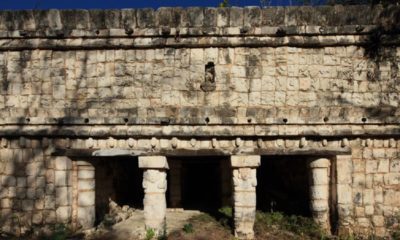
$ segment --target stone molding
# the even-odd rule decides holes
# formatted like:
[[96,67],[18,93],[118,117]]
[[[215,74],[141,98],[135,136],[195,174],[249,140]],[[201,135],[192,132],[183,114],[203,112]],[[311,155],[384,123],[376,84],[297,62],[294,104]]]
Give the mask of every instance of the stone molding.
[[[335,6],[322,6],[312,7],[308,6],[294,7],[271,7],[263,8],[255,7],[207,8],[196,7],[182,8],[161,7],[156,10],[150,8],[138,9],[104,10],[58,10],[54,9],[42,10],[0,11],[0,30],[7,31],[19,31],[22,37],[42,36],[65,37],[74,30],[91,31],[93,36],[104,35],[104,30],[113,31],[120,28],[123,34],[127,36],[137,36],[136,29],[156,29],[159,34],[166,35],[170,34],[169,28],[200,28],[210,31],[216,28],[243,27],[242,33],[247,33],[249,28],[267,26],[273,27],[288,26],[341,26],[376,25],[385,20],[390,19],[398,7],[393,5],[385,8],[379,4],[372,8],[368,5],[361,5],[347,6],[337,5]],[[318,34],[329,32],[329,28],[323,31],[318,28]],[[358,27],[354,32],[364,32],[362,28]]]
[[[351,46],[351,45],[362,46],[370,44],[370,40],[369,36],[346,35],[332,35],[330,36],[296,36],[280,37],[258,36],[238,36],[228,37],[222,36],[212,37],[193,37],[183,38],[178,41],[174,37],[168,38],[161,37],[139,38],[113,38],[110,42],[110,38],[97,39],[84,39],[80,38],[60,39],[47,39],[43,40],[39,38],[29,39],[12,39],[0,40],[0,51],[14,51],[33,50],[37,49],[44,50],[85,50],[108,49],[126,49],[169,48],[191,48],[226,47],[320,47]],[[398,35],[387,35],[383,34],[382,46],[396,46],[400,45],[400,40],[398,40]]]
[[[0,11],[0,50],[45,49],[139,48],[170,47],[253,46],[326,46],[362,44],[369,40],[367,36],[362,36],[372,32],[384,22],[393,19],[393,15],[399,11],[399,7],[391,6],[384,8],[379,5],[373,7],[360,5],[356,6],[338,6],[302,7],[275,7],[261,8],[257,7],[207,8],[194,7],[190,8],[129,9],[115,10],[40,10]],[[395,44],[389,39],[387,44]]]
[[376,136],[384,136],[395,137],[400,135],[400,129],[399,125],[391,124],[384,125],[374,124],[357,125],[337,124],[333,125],[317,124],[309,125],[305,124],[269,125],[253,124],[239,125],[169,125],[165,126],[161,125],[141,125],[103,125],[91,126],[77,125],[73,126],[29,125],[22,126],[16,125],[0,126],[0,137],[7,138],[13,138],[17,136],[30,137],[42,137],[97,138],[125,138],[136,137],[148,138],[155,137],[159,138],[166,137],[180,137],[184,138],[197,137],[296,137],[309,137],[328,138],[333,137],[337,138],[346,137],[362,137],[366,138]]

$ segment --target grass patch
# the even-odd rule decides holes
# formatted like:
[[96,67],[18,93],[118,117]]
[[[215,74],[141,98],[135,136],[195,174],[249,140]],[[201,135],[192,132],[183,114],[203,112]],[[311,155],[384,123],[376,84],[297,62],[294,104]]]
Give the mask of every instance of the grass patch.
[[321,228],[310,218],[294,215],[289,216],[279,212],[268,213],[262,212],[257,212],[256,217],[255,226],[256,234],[262,234],[267,232],[278,233],[284,231],[289,235],[302,237],[312,239],[324,239],[325,237]]

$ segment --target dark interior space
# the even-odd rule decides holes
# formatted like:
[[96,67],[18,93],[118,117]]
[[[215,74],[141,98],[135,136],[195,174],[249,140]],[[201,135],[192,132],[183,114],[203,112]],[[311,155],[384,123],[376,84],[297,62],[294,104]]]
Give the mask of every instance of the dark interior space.
[[309,170],[307,166],[307,158],[303,156],[263,156],[261,160],[261,165],[257,170],[258,185],[257,186],[257,209],[266,212],[278,211],[288,215],[298,215],[310,217],[311,213],[309,203],[309,178],[308,174]]
[[216,213],[222,204],[221,197],[222,199],[222,190],[221,163],[222,159],[217,157],[203,156],[205,157],[183,157],[175,158],[175,160],[181,161],[181,207],[187,210],[198,210],[210,213]]
[[144,193],[142,185],[142,178],[143,174],[142,170],[138,168],[138,162],[137,158],[127,157],[120,157],[116,158],[97,158],[94,162],[95,169],[96,193],[96,221],[100,222],[109,209],[108,210],[109,198],[121,206],[127,205],[133,208],[143,208],[143,201]]

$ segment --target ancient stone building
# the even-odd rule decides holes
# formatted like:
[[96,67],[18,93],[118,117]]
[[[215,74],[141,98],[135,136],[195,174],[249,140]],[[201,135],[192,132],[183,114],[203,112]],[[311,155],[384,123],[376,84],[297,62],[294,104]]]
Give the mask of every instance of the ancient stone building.
[[354,233],[387,235],[398,219],[400,204],[400,130],[399,123],[400,57],[399,40],[396,29],[400,14],[395,7],[337,6],[333,7],[213,8],[180,8],[101,10],[0,11],[0,202],[2,231],[22,233],[33,226],[63,223],[77,229],[86,229],[95,225],[105,214],[109,197],[118,203],[144,208],[146,227],[163,230],[166,208],[213,210],[225,205],[234,207],[235,234],[240,238],[251,240],[256,209],[281,211],[312,216],[328,233],[339,234]]

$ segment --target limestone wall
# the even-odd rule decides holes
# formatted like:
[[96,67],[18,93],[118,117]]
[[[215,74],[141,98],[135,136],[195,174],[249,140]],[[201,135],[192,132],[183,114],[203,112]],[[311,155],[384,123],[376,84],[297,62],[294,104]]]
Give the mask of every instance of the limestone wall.
[[339,232],[371,233],[381,236],[390,234],[390,229],[398,224],[400,205],[399,110],[400,52],[397,21],[399,9],[395,7],[335,6],[336,7],[261,8],[171,8],[131,10],[7,11],[0,12],[0,170],[1,224],[4,230],[19,233],[27,230],[33,225],[63,223],[90,226],[94,220],[91,200],[94,195],[94,171],[91,165],[77,160],[104,154],[139,155],[247,155],[300,154],[308,156],[322,156],[331,159],[334,179]]
[[[132,123],[159,123],[166,119],[172,123],[204,124],[207,116],[210,124],[253,123],[282,123],[284,117],[291,123],[363,123],[362,119],[368,122],[384,122],[397,123],[399,99],[398,68],[400,49],[396,47],[387,48],[385,58],[378,62],[365,56],[365,48],[354,46],[307,48],[284,47],[236,48],[185,48],[179,49],[169,48],[125,50],[53,51],[48,50],[18,51],[0,52],[1,92],[0,105],[3,123],[9,123],[18,120],[23,123],[51,123],[58,122],[52,118],[70,117],[75,118],[94,118],[101,122],[123,122],[124,118]],[[201,86],[205,81],[205,65],[210,62],[215,63],[215,90],[208,92],[202,91]]]

